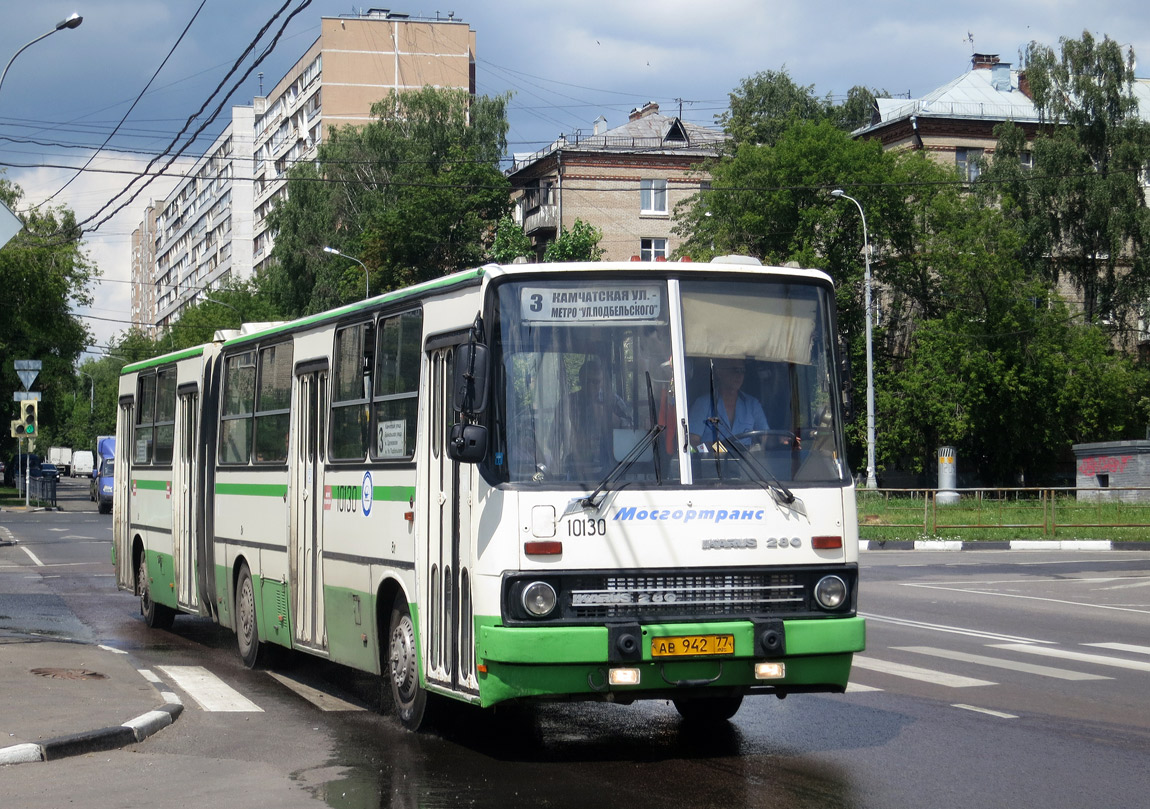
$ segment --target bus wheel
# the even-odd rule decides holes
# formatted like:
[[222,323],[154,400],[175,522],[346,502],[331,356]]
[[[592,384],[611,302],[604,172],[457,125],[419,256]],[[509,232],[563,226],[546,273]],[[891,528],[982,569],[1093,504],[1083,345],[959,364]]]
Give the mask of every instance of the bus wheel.
[[172,626],[176,613],[173,609],[165,605],[155,603],[150,597],[146,559],[145,555],[141,552],[138,571],[138,591],[140,598],[140,608],[146,624],[149,628],[166,629]]
[[392,700],[395,712],[402,725],[409,730],[416,731],[422,725],[426,711],[427,693],[419,684],[418,657],[414,626],[408,606],[400,594],[391,612],[388,642],[388,664],[384,668],[384,675],[389,681]]
[[685,721],[703,723],[715,723],[729,720],[738,712],[743,700],[743,694],[729,696],[707,697],[682,697],[673,699],[674,706]]
[[247,565],[242,564],[237,582],[235,602],[235,612],[237,643],[239,654],[245,666],[250,669],[255,667],[261,651],[258,631],[256,603],[253,580]]

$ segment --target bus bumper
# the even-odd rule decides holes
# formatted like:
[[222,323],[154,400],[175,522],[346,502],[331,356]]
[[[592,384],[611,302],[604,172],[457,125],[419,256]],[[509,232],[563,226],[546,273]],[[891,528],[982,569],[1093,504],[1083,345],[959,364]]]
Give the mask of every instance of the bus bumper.
[[[635,660],[621,662],[609,652],[609,631],[607,627],[510,627],[491,625],[477,626],[477,657],[481,702],[484,706],[516,698],[579,697],[621,702],[683,695],[685,689],[720,689],[742,693],[841,692],[846,688],[854,653],[865,649],[865,619],[854,617],[781,621],[785,635],[785,653],[774,658],[755,654],[755,625],[749,621],[720,622],[642,626],[641,646]],[[652,657],[652,638],[703,635],[734,635],[734,654],[720,656],[659,658]],[[784,663],[785,673],[769,680],[756,677],[755,664],[766,661]],[[638,680],[632,685],[611,685],[611,669],[632,669]]]

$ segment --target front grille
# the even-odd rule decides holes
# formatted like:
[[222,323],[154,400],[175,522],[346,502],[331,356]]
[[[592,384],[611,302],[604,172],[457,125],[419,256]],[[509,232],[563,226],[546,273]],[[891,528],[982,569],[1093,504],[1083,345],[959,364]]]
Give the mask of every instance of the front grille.
[[[505,577],[503,619],[508,625],[553,624],[581,625],[625,622],[658,622],[775,617],[821,617],[854,613],[857,567],[853,565],[803,566],[685,570],[533,572],[509,574]],[[522,604],[522,591],[531,581],[545,581],[555,588],[558,608],[544,619],[528,615]],[[832,573],[844,579],[852,595],[840,609],[829,612],[817,606],[813,598],[813,588],[820,578]]]
[[606,576],[601,589],[578,589],[570,592],[570,616],[579,619],[596,619],[677,616],[735,616],[802,611],[807,603],[804,588],[795,575],[762,573],[736,574],[720,574],[694,575],[624,576]]

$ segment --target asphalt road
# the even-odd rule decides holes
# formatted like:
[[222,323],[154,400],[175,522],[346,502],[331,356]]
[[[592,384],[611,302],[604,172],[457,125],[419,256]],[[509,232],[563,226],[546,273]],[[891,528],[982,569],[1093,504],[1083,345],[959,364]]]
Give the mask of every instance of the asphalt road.
[[0,594],[30,576],[58,597],[68,614],[44,617],[34,607],[6,615],[3,626],[32,626],[49,619],[65,622],[85,637],[128,650],[135,661],[179,694],[187,707],[177,723],[131,749],[0,770],[5,806],[180,806],[227,801],[227,805],[373,807],[853,807],[1025,807],[1140,806],[1150,792],[1150,552],[870,552],[864,555],[860,608],[869,618],[867,651],[858,657],[848,694],[752,698],[727,727],[704,732],[683,724],[670,704],[561,704],[491,714],[460,707],[442,711],[436,732],[413,736],[379,713],[373,679],[308,658],[276,671],[247,671],[239,664],[232,635],[200,619],[180,617],[171,632],[146,630],[132,595],[115,591],[109,559],[111,517],[76,510],[0,515],[0,523],[21,540],[20,547],[0,547]]

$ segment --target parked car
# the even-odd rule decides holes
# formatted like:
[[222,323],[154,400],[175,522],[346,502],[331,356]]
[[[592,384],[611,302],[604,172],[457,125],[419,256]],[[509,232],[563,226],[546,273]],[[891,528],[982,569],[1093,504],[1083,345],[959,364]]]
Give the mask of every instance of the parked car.
[[[60,470],[54,463],[45,462],[40,464],[39,469],[39,474],[34,476],[41,477],[47,479],[59,480],[60,474]],[[33,470],[33,474],[35,474],[35,470]]]

